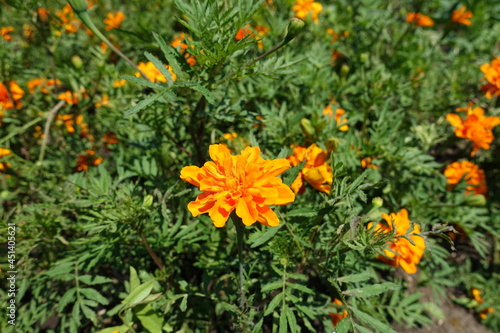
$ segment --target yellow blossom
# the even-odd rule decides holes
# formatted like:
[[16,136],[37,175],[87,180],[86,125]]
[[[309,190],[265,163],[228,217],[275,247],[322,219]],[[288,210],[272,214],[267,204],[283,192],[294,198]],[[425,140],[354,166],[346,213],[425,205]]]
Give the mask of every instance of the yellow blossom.
[[294,146],[293,154],[287,158],[290,162],[292,166],[296,166],[300,164],[305,160],[305,166],[291,185],[292,190],[296,193],[302,193],[305,191],[304,180],[316,189],[326,193],[330,193],[333,176],[331,168],[327,161],[328,157],[328,152],[322,149],[315,144],[313,144],[307,148],[299,146]]
[[107,14],[107,18],[102,21],[106,24],[105,30],[109,31],[115,29],[120,28],[122,23],[125,18],[125,16],[123,12],[119,11],[115,13],[109,13]]
[[318,24],[318,14],[322,12],[323,8],[321,3],[310,0],[296,0],[294,5],[292,9],[295,13],[295,17],[299,18],[304,20],[310,15],[314,22]]
[[[155,65],[151,62],[146,62],[148,63],[139,62],[138,67],[141,71],[145,73],[148,78],[153,82],[167,82],[167,78],[163,75],[159,69],[155,67]],[[172,68],[170,65],[165,65],[172,77],[172,80],[175,81],[177,77]],[[138,72],[134,74],[136,77],[140,77],[142,75]]]
[[468,26],[470,26],[471,22],[470,18],[474,17],[473,16],[472,12],[468,11],[465,10],[467,10],[466,6],[462,6],[457,10],[453,10],[452,15],[452,21],[461,24]]
[[447,166],[443,174],[447,177],[448,184],[450,184],[449,188],[453,188],[463,177],[467,185],[468,184],[472,186],[466,186],[466,192],[469,193],[481,194],[486,195],[487,193],[487,186],[485,182],[485,174],[483,170],[479,168],[479,166],[471,162],[465,160],[460,162],[455,162]]

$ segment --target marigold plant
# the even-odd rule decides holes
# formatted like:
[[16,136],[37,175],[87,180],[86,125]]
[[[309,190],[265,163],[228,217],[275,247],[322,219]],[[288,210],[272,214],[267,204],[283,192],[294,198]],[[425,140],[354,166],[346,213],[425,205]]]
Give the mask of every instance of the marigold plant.
[[315,144],[313,144],[309,147],[295,146],[293,150],[293,154],[287,158],[290,162],[292,166],[296,166],[300,164],[305,160],[305,166],[291,185],[292,190],[296,193],[303,193],[305,190],[305,181],[318,190],[326,193],[330,193],[333,176],[331,168],[328,162],[328,152],[322,149]]
[[484,80],[488,82],[482,86],[481,90],[485,92],[488,99],[492,98],[494,96],[500,96],[500,57],[496,57],[490,64],[486,63],[481,66],[480,69],[484,74]]
[[106,25],[105,29],[108,31],[115,29],[120,28],[122,23],[125,18],[125,14],[121,11],[119,11],[115,13],[108,13],[106,19],[102,20]]
[[407,13],[406,22],[412,24],[414,24],[418,26],[427,27],[431,27],[435,24],[433,19],[426,15],[420,13],[416,13],[412,12],[413,13]]
[[297,0],[292,8],[295,13],[295,17],[305,20],[309,15],[315,23],[318,23],[318,14],[322,12],[323,8],[322,4],[313,0]]
[[465,180],[466,184],[470,184],[466,188],[467,193],[471,193],[487,195],[487,186],[485,182],[485,174],[483,170],[479,168],[479,166],[471,162],[464,160],[465,161],[455,162],[447,166],[443,174],[447,177],[447,181],[451,188],[458,184],[462,178]]
[[453,22],[468,26],[472,25],[471,24],[471,20],[470,20],[473,16],[472,12],[467,10],[466,6],[461,6],[458,10],[453,10],[451,18]]

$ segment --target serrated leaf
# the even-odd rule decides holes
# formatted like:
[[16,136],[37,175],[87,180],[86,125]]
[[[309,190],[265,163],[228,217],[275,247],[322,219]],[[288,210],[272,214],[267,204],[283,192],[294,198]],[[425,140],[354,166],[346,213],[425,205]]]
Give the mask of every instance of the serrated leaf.
[[174,81],[172,75],[165,65],[159,60],[150,53],[148,52],[144,52],[145,57],[157,68],[166,79],[167,81],[167,85],[172,85]]
[[157,100],[161,98],[165,94],[161,93],[158,93],[150,95],[125,112],[124,117],[128,118],[142,110],[154,103]]
[[72,300],[74,301],[73,298],[76,292],[76,288],[71,288],[63,295],[59,301],[58,307],[58,311],[62,313],[64,309],[68,303]]
[[374,332],[358,324],[354,324],[354,327],[362,333],[372,333]]
[[344,276],[336,279],[339,282],[345,283],[352,282],[358,282],[367,280],[371,278],[372,276],[371,272],[369,271],[364,271],[364,272],[356,274]]
[[215,95],[214,97],[213,93],[206,88],[202,86],[197,82],[182,82],[174,84],[177,87],[186,87],[199,92],[205,97],[208,103],[213,105],[216,104]]
[[395,290],[400,288],[400,286],[396,284],[389,282],[384,282],[386,283],[379,284],[375,284],[365,287],[354,289],[349,289],[342,292],[343,294],[348,295],[354,297],[369,297],[380,294],[389,290]]
[[138,287],[131,291],[131,293],[121,302],[124,304],[129,305],[127,306],[132,306],[142,301],[147,297],[149,296],[153,287],[154,281],[152,280],[138,286]]
[[291,332],[298,332],[298,328],[296,319],[295,315],[292,310],[288,307],[285,307],[284,311],[286,314],[287,319],[289,327]]
[[387,325],[383,323],[377,319],[353,307],[349,307],[349,308],[355,316],[356,317],[366,324],[382,333],[397,333],[397,332]]
[[80,304],[82,311],[86,318],[90,319],[93,323],[94,322],[96,318],[96,314],[95,313],[92,309],[81,303]]
[[154,32],[153,31],[153,36],[159,45],[169,65],[173,68],[174,72],[179,78],[183,78],[184,74],[180,65],[176,58],[174,51],[172,46],[166,43],[164,39],[158,34]]
[[313,209],[307,208],[300,208],[291,211],[287,213],[287,217],[313,217],[318,216],[318,211]]
[[268,227],[267,229],[264,233],[258,232],[253,233],[249,238],[249,242],[251,243],[250,247],[253,248],[257,247],[265,243],[275,235],[281,228],[284,224],[274,227]]
[[287,327],[288,326],[287,323],[286,308],[285,311],[281,311],[279,325],[279,333],[286,333],[288,332]]
[[110,302],[96,290],[92,288],[80,288],[79,291],[82,294],[87,298],[95,301],[101,304],[106,305]]
[[307,293],[313,295],[316,293],[311,289],[303,285],[295,283],[287,283],[287,287],[301,291],[305,293]]
[[278,305],[282,303],[284,295],[284,293],[282,292],[280,293],[274,297],[268,305],[264,314],[264,316],[266,316],[273,312]]
[[94,285],[108,283],[112,282],[112,279],[103,276],[95,275],[97,276],[87,275],[82,275],[78,277],[78,280],[88,285]]
[[140,86],[144,86],[155,90],[160,90],[164,88],[165,87],[161,85],[150,81],[142,77],[138,77],[126,75],[121,75],[123,76],[119,76],[119,78],[127,80],[129,82],[136,84]]
[[74,263],[68,262],[64,263],[61,263],[50,269],[49,271],[45,272],[45,276],[46,275],[50,277],[61,277],[61,275],[64,275],[74,271],[75,265],[74,267]]
[[351,323],[350,319],[346,318],[342,318],[337,324],[335,328],[336,328],[336,333],[349,333],[351,328]]
[[275,281],[277,282],[272,282],[264,285],[264,286],[261,287],[261,292],[265,292],[281,288],[283,287],[283,282],[281,281]]

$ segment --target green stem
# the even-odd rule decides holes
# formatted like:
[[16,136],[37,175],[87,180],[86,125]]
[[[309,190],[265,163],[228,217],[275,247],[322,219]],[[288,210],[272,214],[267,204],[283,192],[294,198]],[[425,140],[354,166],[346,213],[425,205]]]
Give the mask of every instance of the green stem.
[[239,266],[239,272],[240,304],[240,308],[244,309],[243,308],[245,301],[244,278],[243,255],[244,235],[245,231],[245,227],[242,222],[239,218],[232,217],[232,220],[235,226],[237,235],[238,256]]

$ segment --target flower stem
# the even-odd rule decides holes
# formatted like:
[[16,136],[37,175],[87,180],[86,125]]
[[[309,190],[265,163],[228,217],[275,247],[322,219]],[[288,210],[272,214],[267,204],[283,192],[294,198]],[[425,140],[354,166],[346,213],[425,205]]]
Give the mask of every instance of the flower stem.
[[240,308],[243,309],[245,302],[244,277],[243,256],[244,235],[245,231],[245,227],[242,222],[239,218],[234,218],[233,216],[232,220],[235,226],[237,235],[238,256],[239,268],[239,272],[240,304]]

